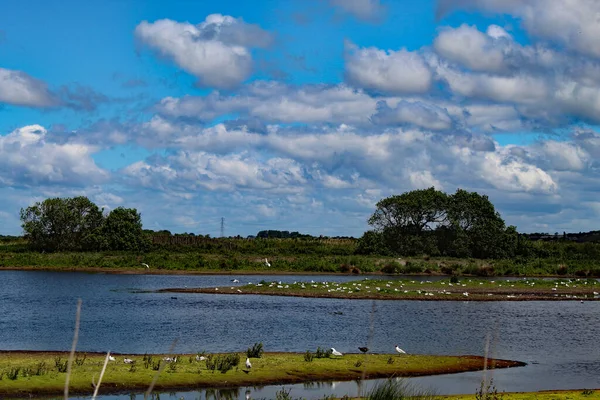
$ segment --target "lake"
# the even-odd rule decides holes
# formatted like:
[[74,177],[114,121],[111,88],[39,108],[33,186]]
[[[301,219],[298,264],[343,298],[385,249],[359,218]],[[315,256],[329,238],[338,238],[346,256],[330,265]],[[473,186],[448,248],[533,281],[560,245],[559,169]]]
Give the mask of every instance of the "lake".
[[[208,287],[232,285],[231,279],[236,278],[243,284],[261,281],[345,281],[361,279],[365,276],[257,276],[213,275],[208,276],[122,275],[29,271],[0,271],[0,348],[6,350],[69,350],[72,339],[77,299],[83,299],[78,351],[149,353],[167,352],[174,340],[178,339],[175,352],[242,352],[256,342],[263,342],[266,351],[305,351],[333,347],[343,352],[358,352],[357,347],[367,345],[375,353],[393,353],[396,344],[410,353],[463,355],[468,354],[483,355],[486,335],[490,335],[491,357],[527,361],[527,367],[494,371],[494,380],[499,390],[512,391],[594,388],[600,387],[600,352],[596,337],[600,331],[600,302],[565,301],[561,302],[375,301],[239,295],[151,293],[147,291],[172,287]],[[419,384],[437,389],[441,393],[474,393],[482,377],[480,372],[411,379]],[[295,397],[318,398],[325,394],[356,395],[357,382],[341,382],[306,385],[288,385]],[[272,397],[277,387],[251,389],[254,397]],[[201,393],[195,392],[176,396],[196,399]],[[241,388],[236,395],[245,398],[246,388]]]

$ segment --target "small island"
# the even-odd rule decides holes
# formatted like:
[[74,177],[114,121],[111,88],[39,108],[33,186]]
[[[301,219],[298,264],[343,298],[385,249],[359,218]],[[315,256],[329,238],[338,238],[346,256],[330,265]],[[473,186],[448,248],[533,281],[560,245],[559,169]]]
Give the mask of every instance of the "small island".
[[451,277],[453,278],[435,281],[403,279],[398,280],[366,278],[349,282],[307,281],[284,283],[280,281],[250,283],[245,285],[207,288],[173,288],[158,290],[161,292],[262,295],[329,298],[393,300],[452,301],[516,301],[537,300],[558,301],[562,300],[595,301],[600,300],[600,282],[594,279],[535,279],[531,278],[515,279],[485,279]]
[[[158,372],[158,378],[154,387],[155,391],[172,390],[188,390],[200,388],[301,383],[312,381],[370,379],[376,378],[420,376],[482,370],[485,364],[487,368],[506,368],[524,366],[523,362],[506,360],[488,359],[478,356],[445,356],[410,354],[371,354],[351,353],[335,356],[330,351],[319,350],[305,353],[262,353],[259,358],[250,358],[252,368],[247,368],[245,363],[246,353],[212,354],[113,354],[114,360],[109,362],[99,390],[99,394],[120,393],[127,391],[145,391]],[[65,352],[5,351],[0,353],[0,397],[24,397],[44,395],[59,395],[63,393],[66,375],[66,364],[69,354]],[[105,353],[76,353],[70,380],[70,394],[91,395],[98,380],[106,355]]]

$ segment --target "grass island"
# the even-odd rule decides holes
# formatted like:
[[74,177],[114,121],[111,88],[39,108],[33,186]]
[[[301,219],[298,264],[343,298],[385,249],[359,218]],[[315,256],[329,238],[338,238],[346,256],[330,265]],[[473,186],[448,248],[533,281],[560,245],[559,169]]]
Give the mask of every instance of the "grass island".
[[[101,383],[99,394],[105,394],[147,390],[154,376],[160,371],[154,390],[159,391],[165,390],[247,386],[252,385],[287,384],[321,380],[346,380],[430,375],[482,370],[486,361],[481,356],[444,356],[409,354],[348,354],[318,358],[308,357],[306,353],[263,353],[260,358],[251,358],[252,368],[245,368],[246,355],[241,353],[224,354],[181,354],[177,355],[155,354],[113,354],[115,361],[110,361]],[[31,351],[2,351],[0,355],[0,397],[23,397],[62,394],[65,385],[67,352]],[[70,378],[70,394],[90,395],[94,390],[93,382],[97,382],[105,359],[106,353],[76,353]],[[524,366],[522,362],[505,360],[487,359],[487,368],[504,368]],[[129,365],[124,362],[125,358],[133,360]],[[175,361],[164,361],[167,356]]]
[[250,283],[240,286],[232,286],[204,288],[173,288],[158,290],[161,292],[266,295],[327,298],[396,300],[455,301],[483,301],[566,300],[600,300],[600,282],[594,279],[535,279],[531,278],[515,279],[500,278],[487,280],[474,278],[453,278],[434,281],[404,279],[394,280],[381,278],[375,279],[368,278],[344,283],[330,282],[326,280],[286,283],[279,281]]

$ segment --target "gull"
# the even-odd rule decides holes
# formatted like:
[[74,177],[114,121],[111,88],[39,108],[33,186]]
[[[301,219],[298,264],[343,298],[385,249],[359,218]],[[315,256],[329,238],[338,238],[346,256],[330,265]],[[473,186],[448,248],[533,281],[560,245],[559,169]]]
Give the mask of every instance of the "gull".
[[239,280],[237,279],[232,279],[231,282],[235,283],[239,283]]
[[269,263],[267,258],[265,258],[265,263],[267,267],[271,267],[271,264]]
[[124,363],[127,364],[132,364],[134,361],[133,360],[128,358],[124,358]]
[[401,354],[406,354],[406,352],[400,348],[399,348],[397,344],[395,347],[396,352],[400,353]]
[[332,355],[338,356],[342,356],[344,355],[340,352],[336,350],[332,347],[331,350],[332,351]]
[[116,361],[115,357],[111,356],[108,357],[109,361]]
[[202,361],[206,360],[206,357],[198,355],[196,357],[196,361]]
[[250,369],[251,367],[252,369],[252,365],[248,357],[246,360],[246,368]]
[[146,267],[148,270],[150,268],[148,264],[144,263],[141,264]]

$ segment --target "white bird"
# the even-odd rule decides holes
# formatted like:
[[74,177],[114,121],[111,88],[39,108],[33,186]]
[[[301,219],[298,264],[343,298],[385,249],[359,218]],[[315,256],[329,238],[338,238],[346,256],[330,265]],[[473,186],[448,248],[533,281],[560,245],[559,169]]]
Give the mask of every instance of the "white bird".
[[231,282],[235,283],[239,283],[239,280],[237,279],[232,279]]
[[125,364],[129,364],[133,363],[133,360],[128,358],[124,358],[124,362]]
[[406,352],[400,348],[399,348],[397,344],[395,347],[396,352],[400,353],[401,354],[406,354]]
[[198,355],[196,357],[196,361],[202,361],[206,360],[206,357]]
[[111,356],[108,357],[109,361],[116,361],[115,357]]
[[246,360],[246,368],[250,369],[251,367],[252,369],[252,365],[248,357]]
[[271,267],[271,264],[269,263],[267,258],[265,258],[265,263],[267,267]]
[[340,352],[336,350],[332,347],[331,350],[333,355],[338,356],[342,356],[344,355]]
[[144,263],[141,264],[146,267],[148,270],[150,268],[148,264]]

